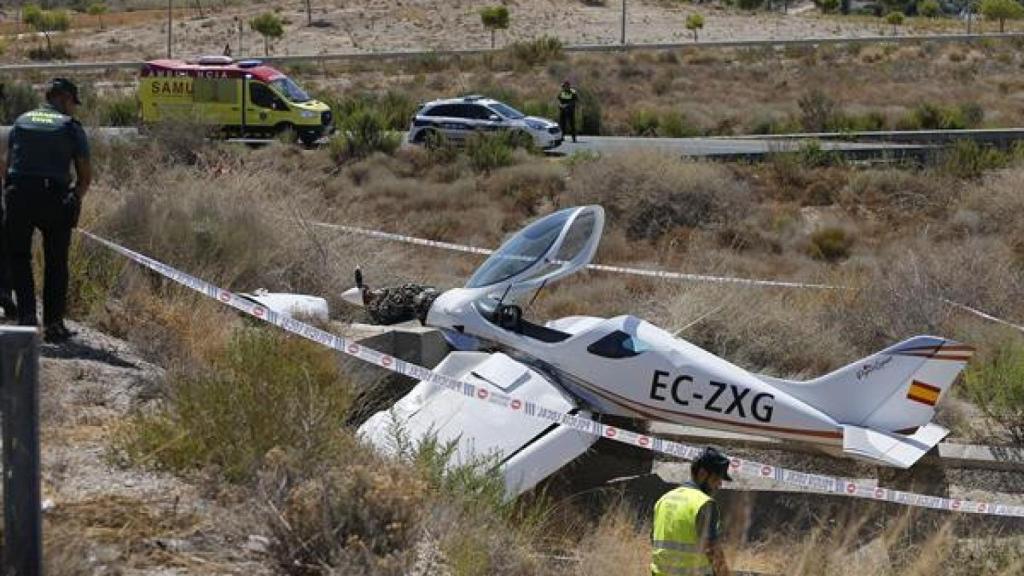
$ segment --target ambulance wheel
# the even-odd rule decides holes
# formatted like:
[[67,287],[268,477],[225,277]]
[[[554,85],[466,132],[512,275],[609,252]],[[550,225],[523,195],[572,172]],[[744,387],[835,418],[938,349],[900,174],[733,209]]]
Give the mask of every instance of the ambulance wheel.
[[276,138],[287,143],[295,143],[298,139],[299,136],[294,127],[291,123],[279,123],[275,128]]
[[316,143],[319,139],[319,134],[313,131],[304,131],[299,134],[299,139],[303,145],[307,148],[311,148],[315,147]]

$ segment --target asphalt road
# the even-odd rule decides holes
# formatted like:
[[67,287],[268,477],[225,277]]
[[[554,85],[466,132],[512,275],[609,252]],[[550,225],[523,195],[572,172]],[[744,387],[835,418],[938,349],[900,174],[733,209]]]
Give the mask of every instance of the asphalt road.
[[[555,155],[570,155],[576,152],[610,153],[631,151],[654,152],[684,156],[725,159],[756,159],[769,154],[799,150],[805,141],[798,138],[777,139],[746,137],[732,139],[728,138],[649,138],[598,136],[585,136],[578,138],[578,143],[566,142],[548,153]],[[834,151],[848,157],[859,158],[894,157],[924,153],[933,147],[923,145],[895,144],[880,142],[865,143],[819,140],[818,144],[822,150]],[[106,140],[141,138],[135,127],[102,127],[86,129],[91,138]],[[9,126],[2,126],[0,130],[0,142],[6,141]],[[255,143],[260,140],[250,140]]]

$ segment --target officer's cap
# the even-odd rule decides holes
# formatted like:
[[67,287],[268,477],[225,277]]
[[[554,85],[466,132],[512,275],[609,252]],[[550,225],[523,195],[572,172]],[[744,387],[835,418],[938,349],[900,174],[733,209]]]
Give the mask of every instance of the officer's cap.
[[727,472],[729,472],[730,460],[716,449],[709,446],[702,452],[694,462],[695,465],[703,468],[709,472],[716,474],[726,481],[733,481]]
[[51,80],[46,92],[47,96],[54,94],[63,92],[72,96],[75,103],[77,104],[81,104],[79,97],[78,87],[71,81],[65,78],[58,77]]

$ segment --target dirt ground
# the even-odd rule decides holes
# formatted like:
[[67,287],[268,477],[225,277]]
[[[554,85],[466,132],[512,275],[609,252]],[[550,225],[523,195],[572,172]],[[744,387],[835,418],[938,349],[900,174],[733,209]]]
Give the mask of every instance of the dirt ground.
[[270,574],[260,561],[265,542],[260,534],[250,534],[238,527],[243,516],[236,511],[229,513],[209,494],[204,494],[202,481],[188,482],[174,476],[119,467],[108,446],[116,424],[134,407],[157,394],[164,370],[140,358],[128,344],[76,323],[69,323],[79,334],[72,342],[61,346],[43,345],[41,352],[42,480],[45,515],[46,562],[50,574],[254,574]]
[[[222,53],[229,44],[234,55],[264,55],[263,40],[244,23],[242,44],[239,48],[239,21],[246,22],[260,12],[276,10],[285,21],[284,37],[270,46],[272,55],[473,48],[488,48],[491,34],[481,26],[479,11],[489,0],[357,0],[313,2],[313,27],[308,26],[304,2],[279,3],[253,2],[247,6],[205,9],[201,17],[195,9],[176,12],[171,46],[176,57]],[[853,37],[893,33],[890,27],[871,17],[822,17],[809,2],[794,3],[789,12],[744,12],[733,8],[662,1],[634,1],[627,4],[627,40],[634,43],[679,42],[692,41],[692,34],[683,25],[688,14],[703,13],[706,22],[699,34],[701,40],[764,39],[795,39],[813,37]],[[497,45],[553,35],[568,44],[612,44],[620,41],[621,3],[609,0],[602,6],[589,6],[577,0],[510,0],[511,28],[497,33]],[[76,60],[157,58],[166,54],[166,12],[155,10],[105,15],[102,30],[98,17],[77,14],[71,32],[55,35],[56,41],[65,42]],[[910,19],[899,33],[955,31],[962,27],[954,20]],[[29,34],[8,36],[8,49],[2,61],[23,60],[28,49],[44,41]],[[0,13],[0,32],[12,35],[19,31],[15,12]]]

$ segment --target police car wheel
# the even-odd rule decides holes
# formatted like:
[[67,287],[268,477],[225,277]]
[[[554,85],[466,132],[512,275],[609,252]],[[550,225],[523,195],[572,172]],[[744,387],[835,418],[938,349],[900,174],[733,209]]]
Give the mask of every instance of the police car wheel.
[[442,133],[434,129],[425,129],[417,135],[417,143],[423,144],[428,148],[434,149],[442,147],[445,143],[445,138]]
[[512,144],[518,147],[529,148],[534,145],[534,139],[528,132],[521,130],[515,130],[510,134]]

